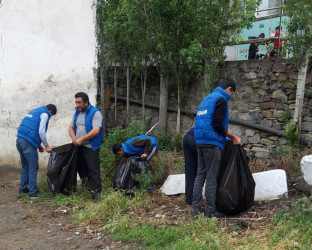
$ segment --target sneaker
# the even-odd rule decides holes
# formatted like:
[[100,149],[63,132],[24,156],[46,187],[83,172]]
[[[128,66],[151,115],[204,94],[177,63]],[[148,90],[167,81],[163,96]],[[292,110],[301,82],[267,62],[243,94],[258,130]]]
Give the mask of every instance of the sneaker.
[[33,194],[29,194],[30,199],[36,199],[40,196],[38,196],[38,192],[37,192]]
[[29,193],[29,189],[27,188],[25,189],[19,189],[19,194],[28,193]]
[[209,218],[214,217],[219,218],[226,217],[226,214],[223,213],[217,210],[216,210],[212,213],[205,213],[205,216]]

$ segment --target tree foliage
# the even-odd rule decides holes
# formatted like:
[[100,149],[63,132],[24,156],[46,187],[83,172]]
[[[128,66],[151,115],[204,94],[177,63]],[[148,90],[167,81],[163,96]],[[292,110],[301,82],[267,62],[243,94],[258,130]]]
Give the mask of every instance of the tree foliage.
[[[225,60],[224,52],[225,46],[233,44],[239,39],[239,34],[243,28],[248,28],[255,17],[251,11],[256,9],[260,1],[247,0],[121,0],[98,0],[97,16],[100,30],[99,34],[104,40],[101,50],[103,60],[108,60],[123,66],[125,62],[139,69],[153,65],[159,70],[161,95],[160,108],[165,109],[165,113],[160,110],[160,116],[165,115],[167,106],[162,104],[168,96],[168,82],[177,85],[179,95],[183,97],[183,92],[189,81],[190,77],[199,76],[199,78],[208,73],[212,81],[215,81],[218,75],[218,66]],[[162,120],[167,122],[167,118]]]
[[312,35],[312,5],[311,0],[287,0],[284,7],[285,12],[288,17],[289,15],[289,20],[286,22],[288,34],[287,37],[289,40],[289,45],[294,55],[294,58],[301,64],[305,57],[306,53],[311,55]]

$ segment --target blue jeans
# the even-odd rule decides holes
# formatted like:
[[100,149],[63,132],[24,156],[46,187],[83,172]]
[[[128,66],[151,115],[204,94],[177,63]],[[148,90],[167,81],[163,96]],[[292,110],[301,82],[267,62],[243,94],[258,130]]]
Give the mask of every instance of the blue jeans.
[[29,186],[29,194],[33,194],[37,193],[37,172],[39,168],[38,161],[38,153],[37,148],[36,148],[29,142],[23,138],[21,137],[17,137],[16,144],[17,149],[20,155],[21,162],[22,166],[21,175],[20,190],[24,190],[28,188]]
[[198,157],[198,168],[193,190],[193,194],[192,207],[194,210],[198,210],[201,204],[202,200],[202,190],[205,182],[206,183],[205,190],[206,204],[205,209],[205,213],[210,214],[208,213],[213,213],[216,209],[215,201],[216,197],[217,181],[217,177],[219,169],[221,159],[221,155],[222,151],[220,148],[208,145],[204,146],[197,147]]

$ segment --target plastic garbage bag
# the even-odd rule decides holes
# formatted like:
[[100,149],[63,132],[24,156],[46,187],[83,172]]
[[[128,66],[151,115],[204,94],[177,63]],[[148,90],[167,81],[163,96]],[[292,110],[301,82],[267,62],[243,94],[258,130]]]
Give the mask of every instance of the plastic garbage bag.
[[118,188],[125,191],[127,195],[128,194],[132,194],[134,190],[139,188],[140,187],[139,183],[136,179],[136,176],[141,174],[143,173],[147,173],[149,166],[148,162],[144,159],[136,156],[137,157],[131,157],[123,159],[119,162],[116,172],[116,173],[112,181],[112,185],[114,188]]
[[252,174],[248,166],[248,156],[245,150],[240,146],[235,146],[231,140],[227,140],[219,171],[217,184],[216,205],[217,210],[224,213],[229,214],[237,214],[246,210],[250,208],[254,204],[255,184]]
[[54,148],[50,155],[47,170],[47,179],[50,190],[54,193],[63,193],[67,194],[70,192],[75,191],[77,184],[77,173],[76,162],[77,164],[76,147],[72,144],[67,144],[59,147]]

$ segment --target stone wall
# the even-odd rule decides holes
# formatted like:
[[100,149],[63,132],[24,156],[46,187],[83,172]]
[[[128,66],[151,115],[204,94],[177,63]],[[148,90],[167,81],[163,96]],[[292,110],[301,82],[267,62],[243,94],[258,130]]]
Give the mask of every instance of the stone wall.
[[[271,60],[267,59],[265,60],[255,60],[226,62],[222,72],[222,77],[230,77],[236,80],[237,84],[237,91],[231,98],[229,103],[230,109],[230,117],[251,122],[279,130],[285,131],[288,121],[283,121],[282,116],[288,107],[293,115],[294,111],[296,90],[296,82],[298,70],[290,61],[280,59]],[[274,149],[279,143],[285,143],[285,139],[273,134],[234,124],[230,124],[230,131],[241,137],[246,149],[250,151],[252,156],[259,157],[269,157],[270,153],[270,149]],[[205,96],[202,92],[199,82],[193,81],[189,89],[185,90],[184,98],[182,102],[182,108],[191,111],[196,111],[199,104]],[[307,139],[312,140],[312,98],[305,98],[303,112],[302,135]],[[155,71],[148,81],[146,102],[159,105],[159,80]],[[193,126],[194,120],[194,116],[190,114],[182,115],[181,124],[181,132],[183,133]],[[124,102],[118,102],[118,114],[117,125],[121,125],[126,126],[126,108]],[[108,111],[107,126],[109,129],[115,126],[114,119],[114,101],[111,99]],[[168,112],[168,131],[173,135],[176,130],[176,113]],[[131,121],[136,120],[141,120],[141,107],[138,105],[131,105],[130,116]],[[126,97],[126,85],[123,75],[120,71],[118,86],[118,95]],[[170,87],[169,102],[169,107],[176,107],[177,99],[177,92],[174,87]],[[130,95],[132,99],[140,100],[140,86],[131,85]],[[147,108],[146,115],[151,118],[153,124],[158,121],[158,110]],[[306,89],[312,88],[312,80],[311,63],[308,69],[307,82]],[[113,96],[112,85],[108,89],[108,95]]]

